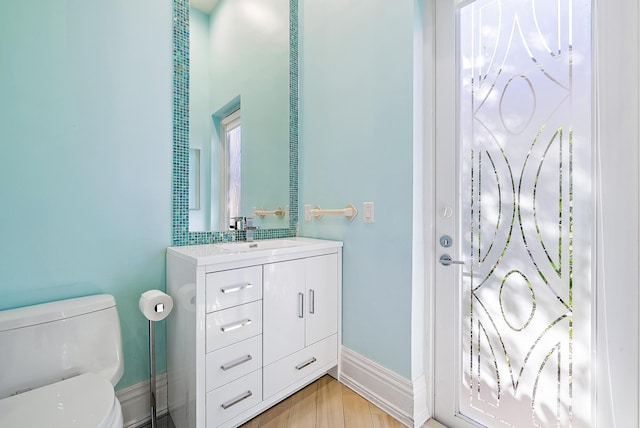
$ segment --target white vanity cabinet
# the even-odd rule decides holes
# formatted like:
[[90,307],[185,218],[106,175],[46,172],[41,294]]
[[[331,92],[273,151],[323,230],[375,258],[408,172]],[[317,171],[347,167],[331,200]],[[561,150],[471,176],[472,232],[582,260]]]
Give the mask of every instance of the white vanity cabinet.
[[235,427],[250,419],[324,374],[337,368],[340,338],[342,242],[303,238],[289,238],[280,245],[280,240],[256,241],[257,247],[237,244],[170,247],[167,253],[167,291],[174,299],[174,310],[167,320],[167,365],[169,410],[177,428],[194,428]]

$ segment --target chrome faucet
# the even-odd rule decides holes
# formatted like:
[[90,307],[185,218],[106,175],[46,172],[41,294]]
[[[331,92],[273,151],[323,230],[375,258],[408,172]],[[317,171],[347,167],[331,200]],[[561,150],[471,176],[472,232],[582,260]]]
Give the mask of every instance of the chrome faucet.
[[254,235],[254,231],[259,229],[259,227],[251,225],[254,218],[248,217],[244,217],[232,217],[231,219],[232,221],[230,227],[232,230],[241,231],[246,231],[246,241],[253,241]]
[[254,231],[259,230],[259,227],[255,226],[252,225],[253,218],[247,218],[249,217],[245,218],[245,219],[246,241],[250,242],[253,241],[254,237]]
[[242,216],[237,216],[239,217],[233,217],[231,218],[230,229],[232,230],[241,231],[245,230],[246,220],[246,218]]

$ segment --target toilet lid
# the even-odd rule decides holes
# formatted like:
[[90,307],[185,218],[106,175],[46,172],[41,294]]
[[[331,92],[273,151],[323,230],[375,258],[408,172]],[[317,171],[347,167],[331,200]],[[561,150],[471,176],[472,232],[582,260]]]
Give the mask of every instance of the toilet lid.
[[23,393],[0,400],[0,427],[6,428],[19,427],[42,427],[53,428],[90,427],[101,427],[110,420],[116,401],[112,384],[104,378],[92,373],[87,373]]

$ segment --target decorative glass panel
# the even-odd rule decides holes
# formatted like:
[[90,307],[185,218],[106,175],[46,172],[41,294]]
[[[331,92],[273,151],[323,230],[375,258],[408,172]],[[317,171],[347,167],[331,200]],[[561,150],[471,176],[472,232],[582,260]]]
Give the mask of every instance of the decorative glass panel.
[[591,219],[592,203],[591,168],[591,3],[567,0],[477,0],[459,9],[459,100],[461,249],[465,264],[461,284],[461,343],[459,402],[460,413],[486,426],[544,427],[590,426],[591,362]]

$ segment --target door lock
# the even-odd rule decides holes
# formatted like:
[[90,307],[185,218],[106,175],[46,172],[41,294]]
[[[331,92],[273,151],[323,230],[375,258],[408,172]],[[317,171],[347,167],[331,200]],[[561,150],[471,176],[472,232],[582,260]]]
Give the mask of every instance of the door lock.
[[440,237],[439,241],[441,246],[445,248],[451,247],[453,243],[453,239],[448,235],[444,235]]

